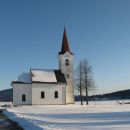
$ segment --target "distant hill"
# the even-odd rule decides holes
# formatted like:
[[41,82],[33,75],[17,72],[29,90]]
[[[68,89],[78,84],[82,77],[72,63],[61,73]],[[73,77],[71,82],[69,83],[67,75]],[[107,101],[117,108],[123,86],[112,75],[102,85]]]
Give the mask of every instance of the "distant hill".
[[[126,90],[125,90],[109,93],[100,95],[90,96],[89,95],[89,100],[93,100],[95,98],[97,100],[107,100],[122,99],[130,99],[130,89]],[[13,89],[11,88],[12,89],[8,89],[0,91],[0,102],[7,102],[12,101],[13,97]],[[76,102],[77,101],[80,100],[80,96],[78,95],[76,96],[75,97]],[[84,99],[85,101],[85,96]]]
[[[98,100],[108,100],[121,99],[130,99],[130,89],[126,90],[124,90],[110,93],[104,94],[103,94],[99,95],[101,94],[97,95],[89,96],[89,100],[95,100],[93,99]],[[79,96],[75,96],[75,100],[78,100],[76,101],[80,100],[80,96],[78,95]],[[82,98],[85,100],[85,97]]]
[[0,102],[8,102],[12,101],[13,95],[13,89],[11,88],[12,89],[8,89],[0,91]]
[[110,93],[100,95],[96,95],[97,98],[101,98],[112,99],[130,99],[130,89],[126,90],[124,90]]

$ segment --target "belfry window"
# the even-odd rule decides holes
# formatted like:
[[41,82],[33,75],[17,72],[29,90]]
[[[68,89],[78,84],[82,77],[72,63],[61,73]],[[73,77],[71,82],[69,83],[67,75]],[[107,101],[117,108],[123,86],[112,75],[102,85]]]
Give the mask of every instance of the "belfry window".
[[68,67],[69,63],[69,60],[67,59],[66,58],[65,63]]
[[45,98],[45,94],[43,90],[41,93],[41,98]]
[[55,91],[54,95],[55,93],[55,98],[58,98],[58,91]]
[[22,96],[22,101],[25,102],[26,100],[26,95],[24,93]]
[[70,75],[68,74],[66,74],[66,78],[70,78]]

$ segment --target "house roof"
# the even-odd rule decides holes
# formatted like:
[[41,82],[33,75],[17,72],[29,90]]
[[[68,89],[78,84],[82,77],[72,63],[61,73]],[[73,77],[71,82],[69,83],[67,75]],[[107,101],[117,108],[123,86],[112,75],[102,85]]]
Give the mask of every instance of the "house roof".
[[55,84],[60,83],[65,84],[67,83],[64,75],[61,71],[61,70],[44,69],[43,69],[30,69],[30,73],[23,73],[19,76],[18,77],[15,81],[11,82],[14,83],[52,83],[50,84],[54,83]]
[[59,54],[63,54],[67,52],[71,52],[69,53],[73,54],[70,50],[69,43],[67,37],[66,31],[64,27],[63,37],[62,41],[61,52],[59,52]]

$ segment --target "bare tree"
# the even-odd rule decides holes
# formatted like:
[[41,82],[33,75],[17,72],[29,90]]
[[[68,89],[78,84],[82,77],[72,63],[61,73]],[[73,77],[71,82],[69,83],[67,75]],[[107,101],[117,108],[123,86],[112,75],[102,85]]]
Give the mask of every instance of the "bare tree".
[[94,88],[94,85],[92,77],[92,67],[85,58],[83,61],[82,59],[83,69],[83,78],[84,84],[84,88],[86,95],[86,103],[88,106],[88,92],[93,86]]
[[82,93],[83,85],[83,65],[81,61],[80,62],[76,70],[76,74],[75,78],[76,76],[75,80],[75,84],[77,89],[80,93],[80,97],[81,105],[83,105],[83,97]]
[[83,103],[83,94],[84,92],[86,96],[85,97],[87,106],[88,104],[88,91],[89,91],[93,88],[95,87],[94,82],[92,76],[92,67],[85,58],[84,60],[81,60],[77,68],[78,75],[77,76],[77,81],[76,83],[79,89],[80,93],[81,106]]

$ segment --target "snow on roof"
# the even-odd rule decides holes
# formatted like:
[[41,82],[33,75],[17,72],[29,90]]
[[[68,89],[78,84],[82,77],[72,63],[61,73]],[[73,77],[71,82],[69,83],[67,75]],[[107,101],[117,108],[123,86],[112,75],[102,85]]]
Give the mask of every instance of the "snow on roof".
[[50,83],[51,82],[57,83],[57,81],[54,70],[50,69],[31,69],[32,82],[46,82]]
[[18,77],[15,81],[16,82],[31,83],[31,77],[30,73],[23,73],[19,76]]
[[65,77],[65,76],[61,71],[61,70],[44,69],[32,69],[31,68],[30,73],[23,73],[15,80],[11,82],[14,83],[30,83],[34,82],[47,83],[61,83],[65,84],[67,83]]

